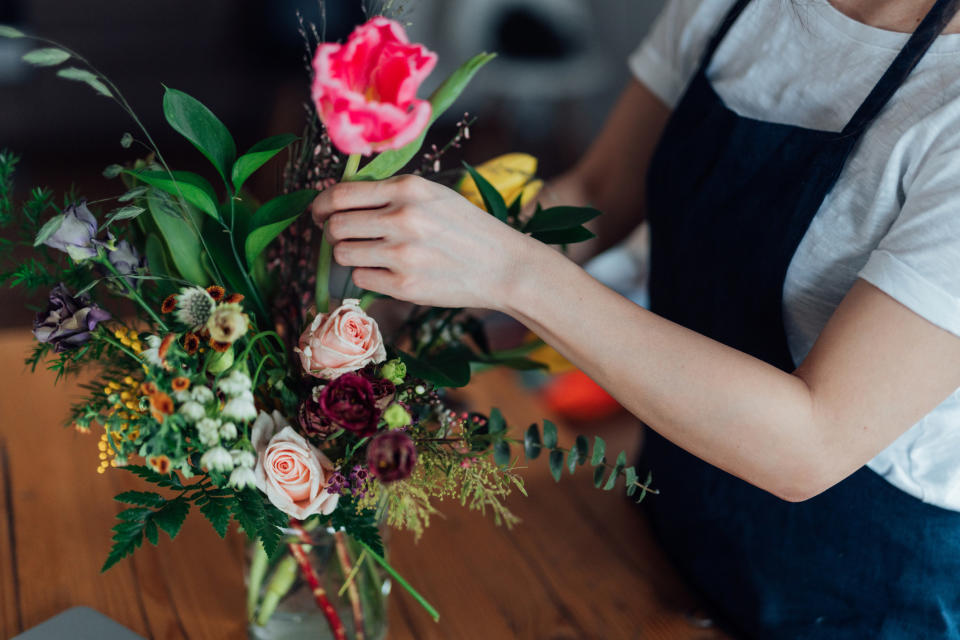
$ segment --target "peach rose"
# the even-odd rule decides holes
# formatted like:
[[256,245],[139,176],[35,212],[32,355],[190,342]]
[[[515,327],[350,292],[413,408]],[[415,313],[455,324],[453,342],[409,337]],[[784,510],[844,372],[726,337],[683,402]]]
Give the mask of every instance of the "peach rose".
[[377,323],[361,309],[357,299],[346,299],[342,305],[331,313],[318,315],[299,338],[299,346],[294,350],[299,354],[304,370],[311,375],[328,380],[333,379],[345,373],[357,370],[371,363],[378,363],[386,360],[386,353]]
[[334,472],[334,467],[327,457],[298,434],[276,410],[271,415],[261,411],[252,428],[251,441],[257,452],[257,460],[254,472],[256,487],[264,492],[272,504],[285,513],[299,520],[303,520],[314,514],[329,515],[336,507],[340,496],[326,491],[328,476]]

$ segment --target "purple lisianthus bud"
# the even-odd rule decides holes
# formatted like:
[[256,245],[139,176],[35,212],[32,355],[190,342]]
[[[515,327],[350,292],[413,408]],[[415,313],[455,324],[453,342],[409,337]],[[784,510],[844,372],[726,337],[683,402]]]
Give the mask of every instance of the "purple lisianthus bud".
[[376,430],[381,412],[377,407],[373,387],[367,379],[354,373],[346,373],[328,383],[319,394],[318,403],[322,414],[334,424],[360,436],[372,435]]
[[33,332],[37,340],[42,343],[52,343],[56,352],[61,352],[78,347],[88,340],[91,332],[98,324],[112,318],[109,313],[91,302],[88,294],[72,297],[65,285],[60,283],[51,291],[47,310],[38,314],[35,319]]
[[415,444],[408,434],[402,431],[391,430],[382,433],[372,440],[367,449],[367,463],[369,471],[382,482],[387,483],[404,479],[410,476],[417,460],[417,453]]
[[303,433],[307,436],[321,439],[325,439],[334,433],[339,428],[329,419],[325,415],[321,409],[318,401],[309,398],[300,403],[297,416],[299,424]]
[[97,222],[94,216],[87,206],[85,200],[81,200],[67,207],[61,215],[61,222],[54,232],[44,240],[43,244],[55,249],[66,252],[73,260],[80,262],[94,257],[98,254],[94,241],[97,231]]
[[[107,257],[112,266],[115,268],[120,275],[125,276],[136,275],[146,267],[146,262],[144,257],[140,256],[136,249],[126,240],[122,240],[116,244],[115,249],[108,252]],[[134,286],[130,278],[125,278],[128,284]]]

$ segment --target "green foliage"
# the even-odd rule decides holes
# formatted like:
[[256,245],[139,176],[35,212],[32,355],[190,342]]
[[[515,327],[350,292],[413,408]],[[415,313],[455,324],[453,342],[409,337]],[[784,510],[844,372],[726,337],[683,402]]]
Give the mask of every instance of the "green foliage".
[[249,226],[251,230],[246,238],[245,245],[246,261],[248,268],[252,269],[256,259],[267,246],[303,213],[315,197],[318,191],[307,189],[279,196],[267,202],[259,208],[253,216]]
[[588,207],[557,206],[546,209],[538,209],[534,215],[524,226],[522,230],[526,233],[534,233],[550,231],[559,231],[580,226],[599,216],[601,212],[595,209]]
[[297,137],[291,134],[282,134],[268,138],[257,143],[237,159],[232,168],[231,178],[234,189],[238,191],[250,176],[278,153],[295,141]]
[[484,178],[481,174],[465,162],[463,164],[469,174],[473,179],[479,191],[485,207],[488,212],[498,219],[505,222],[509,214],[507,206],[502,196],[492,184]]
[[180,171],[175,171],[170,174],[164,171],[134,171],[127,170],[123,172],[141,181],[176,197],[181,197],[189,203],[219,221],[220,217],[218,209],[216,195],[213,188],[208,181],[201,176],[190,172]]
[[149,494],[145,492],[127,492],[117,496],[116,500],[133,504],[141,504],[150,503],[150,506],[141,506],[130,508],[120,512],[117,517],[120,522],[113,527],[113,545],[100,572],[104,572],[122,559],[130,555],[142,545],[144,534],[153,545],[158,541],[157,528],[164,530],[172,540],[177,536],[190,507],[190,503],[181,497],[168,500],[157,494]]
[[[205,105],[182,91],[166,88],[163,100],[164,115],[169,124],[195,146],[215,167],[227,185],[236,157],[236,145],[231,135],[224,125]],[[202,210],[206,210],[203,206],[197,205]]]
[[22,32],[14,28],[7,25],[0,25],[0,37],[11,38],[20,38],[25,37]]
[[174,474],[160,474],[148,467],[137,465],[127,465],[121,468],[147,481],[160,487],[178,490],[183,490],[184,486],[178,476]]
[[246,489],[235,494],[230,506],[231,513],[249,538],[253,540],[259,539],[264,549],[268,555],[273,555],[280,542],[283,534],[281,528],[288,523],[288,518],[271,504],[267,502],[262,494],[255,489]]
[[409,375],[415,378],[421,378],[433,384],[443,387],[462,387],[469,383],[471,375],[470,364],[475,355],[468,347],[459,342],[438,349],[431,353],[418,358],[403,352],[399,354],[406,366]]
[[[166,265],[166,256],[169,255],[173,265],[183,278],[200,286],[205,286],[210,282],[202,261],[203,252],[198,233],[203,221],[201,212],[191,206],[177,207],[171,196],[166,191],[151,189],[147,196],[146,201],[152,221],[169,249],[169,254],[163,253],[163,264]],[[148,242],[146,249],[156,257],[161,251],[155,246],[152,250]],[[152,260],[151,268],[155,267]]]
[[0,149],[0,227],[5,227],[12,221],[14,204],[12,199],[13,187],[13,177],[17,163],[19,162],[19,157],[8,150],[4,149]]
[[355,502],[354,498],[347,496],[341,496],[336,510],[328,516],[322,518],[326,525],[336,530],[342,529],[350,536],[368,546],[376,553],[382,556],[385,555],[383,544],[379,529],[376,511],[368,508],[363,508]]
[[37,66],[56,66],[70,59],[71,55],[67,52],[59,48],[41,48],[30,51],[21,57],[27,63]]
[[430,122],[418,138],[400,149],[382,152],[360,169],[353,180],[380,180],[392,176],[406,165],[419,152],[430,126],[440,115],[448,109],[464,90],[479,69],[495,58],[495,54],[481,53],[470,59],[448,77],[433,93],[429,99],[432,109]]
[[74,67],[68,67],[57,72],[57,76],[65,79],[82,82],[86,84],[105,97],[114,97],[109,88],[103,83],[99,77],[90,71]]
[[230,506],[231,502],[228,498],[218,497],[211,492],[205,492],[196,500],[201,512],[211,524],[219,537],[224,538],[228,529],[231,516]]

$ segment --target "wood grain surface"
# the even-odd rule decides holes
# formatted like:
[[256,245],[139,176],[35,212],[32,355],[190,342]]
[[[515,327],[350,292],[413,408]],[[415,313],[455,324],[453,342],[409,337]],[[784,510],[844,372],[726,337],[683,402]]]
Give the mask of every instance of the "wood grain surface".
[[[121,507],[111,497],[122,490],[144,488],[144,483],[119,469],[96,474],[98,434],[84,435],[62,427],[69,405],[80,396],[71,382],[53,387],[53,376],[46,372],[29,373],[22,363],[32,341],[26,329],[0,331],[0,637],[8,638],[72,606],[88,605],[149,639],[242,639],[246,637],[242,570],[243,538],[234,531],[221,541],[201,515],[192,512],[175,543],[162,534],[159,547],[146,546],[105,574],[98,572],[109,548],[111,520]],[[727,637],[714,629],[702,628],[689,615],[698,605],[656,546],[641,512],[618,489],[607,493],[593,488],[589,473],[566,476],[555,485],[542,458],[524,471],[529,497],[515,496],[509,504],[524,521],[512,530],[495,527],[490,518],[447,502],[418,544],[406,533],[391,534],[390,561],[442,614],[438,625],[405,593],[395,588],[391,597],[389,638],[394,640],[625,639],[714,639]],[[481,374],[461,396],[480,410],[498,406],[517,432],[532,422],[549,416],[507,371]],[[617,446],[636,447],[637,426],[626,415],[590,430]],[[572,442],[573,433],[559,420],[561,444]]]

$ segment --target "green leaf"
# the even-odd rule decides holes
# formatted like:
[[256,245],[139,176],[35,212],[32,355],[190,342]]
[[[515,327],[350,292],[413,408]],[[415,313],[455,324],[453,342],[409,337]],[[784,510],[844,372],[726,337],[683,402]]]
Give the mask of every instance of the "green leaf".
[[552,449],[556,448],[558,441],[558,436],[556,426],[550,420],[544,420],[543,435],[543,446],[548,449]]
[[571,450],[568,454],[567,464],[570,475],[574,474],[577,464],[577,454],[575,450]]
[[589,240],[596,237],[594,233],[582,226],[572,228],[550,231],[544,231],[531,234],[532,237],[546,244],[573,244]]
[[152,509],[144,507],[127,508],[117,514],[117,518],[123,521],[132,523],[141,522],[153,514]]
[[469,383],[471,375],[470,364],[473,354],[471,350],[461,344],[456,344],[445,347],[427,356],[418,358],[403,352],[399,354],[407,367],[408,375],[417,378],[421,378],[440,387],[462,387]]
[[191,96],[179,90],[167,88],[163,100],[163,109],[165,118],[172,127],[191,142],[217,169],[226,183],[231,172],[236,156],[236,146],[232,137],[222,122],[203,104]]
[[379,154],[357,172],[353,180],[381,180],[392,176],[417,155],[422,145],[429,127],[442,113],[448,109],[464,90],[479,69],[496,57],[496,54],[480,53],[469,60],[460,67],[437,88],[429,98],[432,109],[430,121],[418,138],[400,149],[385,151]]
[[606,491],[612,490],[615,486],[618,478],[626,465],[626,452],[621,451],[616,460],[615,466],[610,475],[606,484],[603,488]]
[[575,451],[577,455],[577,464],[582,465],[586,462],[589,454],[589,444],[587,438],[582,435],[578,435],[575,441],[575,445],[573,451]]
[[282,527],[289,525],[289,518],[271,504],[268,503],[264,505],[264,516],[258,534],[259,539],[265,550],[272,555],[280,545],[284,535]]
[[152,483],[164,488],[170,488],[180,490],[184,488],[179,478],[173,474],[163,475],[158,473],[147,467],[136,465],[127,465],[119,467],[134,474]]
[[186,280],[199,286],[205,286],[210,282],[202,261],[202,247],[199,237],[203,219],[202,214],[191,206],[186,206],[187,214],[182,207],[177,206],[169,195],[163,191],[151,190],[147,197],[147,205],[150,212],[150,216],[166,246],[166,252],[181,277]]
[[638,504],[644,499],[648,492],[652,479],[652,472],[648,472],[648,473],[643,483],[644,486],[641,491],[640,495],[635,502]]
[[158,528],[155,522],[151,519],[146,522],[144,530],[146,537],[151,544],[155,546],[158,544],[159,535],[158,534]]
[[508,216],[508,210],[503,198],[493,185],[488,181],[477,171],[467,163],[463,162],[465,168],[475,182],[482,198],[485,207],[487,211],[501,221],[506,221]]
[[149,270],[152,275],[164,279],[157,282],[158,286],[161,287],[161,298],[172,293],[168,279],[173,277],[163,242],[156,233],[152,233],[147,236],[145,244],[145,253]]
[[228,528],[230,520],[230,511],[228,505],[228,500],[215,498],[210,498],[200,506],[200,511],[210,522],[219,537],[224,538]]
[[146,194],[149,190],[149,186],[140,186],[131,189],[116,199],[119,202],[129,202]]
[[58,230],[64,219],[64,214],[59,214],[54,216],[44,224],[39,231],[34,241],[34,247],[40,246],[42,244],[52,235]]
[[633,496],[638,488],[637,484],[638,477],[636,469],[634,466],[629,466],[624,469],[625,474],[626,492],[627,496]]
[[307,189],[279,196],[267,202],[258,209],[250,222],[250,231],[245,242],[246,261],[248,268],[252,269],[256,258],[265,250],[267,246],[303,213],[316,196],[317,191]]
[[173,178],[165,171],[143,171],[137,172],[125,170],[127,174],[176,197],[181,197],[189,203],[206,213],[216,220],[220,220],[216,195],[213,188],[207,180],[200,176],[191,172],[177,171],[172,172]]
[[510,465],[511,458],[510,445],[505,441],[502,440],[495,443],[493,447],[493,457],[496,464],[503,467]]
[[383,544],[377,524],[378,520],[374,510],[366,509],[358,511],[352,497],[342,496],[338,503],[338,507],[329,517],[329,526],[335,530],[343,529],[349,536],[373,549],[375,553],[382,556],[384,552]]
[[73,67],[68,67],[57,72],[57,76],[70,80],[77,81],[85,83],[99,93],[107,97],[113,97],[112,93],[102,81],[94,74],[86,70]]
[[68,60],[72,55],[60,48],[41,48],[28,52],[21,57],[27,63],[37,66],[56,66]]
[[167,503],[160,509],[154,513],[153,519],[157,526],[168,534],[171,539],[175,538],[179,532],[190,508],[190,503],[183,499],[177,499]]
[[291,134],[281,134],[260,141],[237,159],[232,168],[231,175],[232,183],[235,190],[239,191],[241,187],[250,176],[278,153],[298,138]]
[[593,479],[594,485],[597,489],[602,485],[606,469],[606,467],[602,466],[597,466],[594,470]]
[[135,218],[147,210],[142,207],[133,205],[129,205],[117,209],[112,212],[105,221],[104,226],[116,221]]
[[[230,504],[231,513],[249,539],[253,540],[257,538],[258,531],[265,517],[261,496],[256,490],[248,489],[236,494],[234,499]],[[268,554],[273,553],[268,550]]]
[[552,450],[549,455],[549,465],[550,471],[555,481],[559,481],[562,476],[563,464],[563,452],[558,450]]
[[114,526],[113,544],[105,562],[100,571],[105,572],[122,559],[130,555],[141,545],[144,530],[147,521],[141,520],[134,522],[122,522]]
[[21,38],[26,36],[22,32],[14,28],[7,25],[0,25],[0,37],[11,38]]
[[120,143],[122,148],[126,149],[131,147],[134,140],[133,135],[128,132],[126,132],[122,135]]
[[562,230],[577,227],[601,215],[601,211],[588,207],[557,206],[546,209],[538,208],[535,214],[523,228],[523,232],[531,233]]
[[167,501],[160,495],[152,492],[134,491],[126,491],[114,497],[115,500],[120,502],[148,507],[159,507]]
[[595,466],[600,464],[604,461],[605,455],[605,441],[598,436],[595,436],[593,452],[591,458],[590,463]]
[[526,431],[524,438],[524,446],[525,454],[528,459],[536,459],[540,454],[542,447],[538,425],[534,422]]
[[488,433],[492,435],[496,435],[504,433],[506,430],[506,423],[501,412],[498,408],[491,409],[488,421]]

